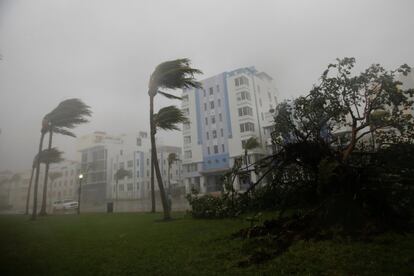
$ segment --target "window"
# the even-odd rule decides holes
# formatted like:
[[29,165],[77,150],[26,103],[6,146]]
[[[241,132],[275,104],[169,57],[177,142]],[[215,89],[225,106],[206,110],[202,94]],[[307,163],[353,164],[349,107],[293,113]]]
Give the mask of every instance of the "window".
[[222,145],[222,151],[224,154],[225,151],[225,147],[223,143]]
[[190,129],[190,123],[184,123],[183,125],[183,129],[186,130]]
[[128,183],[127,186],[127,191],[132,191],[133,189],[133,184],[132,183]]
[[222,127],[220,130],[221,137],[224,137],[224,132]]
[[206,112],[207,108],[207,103],[204,103],[204,109]]
[[209,140],[209,132],[206,132],[206,139]]
[[137,138],[136,141],[137,146],[141,146],[142,145],[142,141],[141,138]]
[[134,161],[130,160],[128,161],[127,162],[127,167],[130,168],[133,166],[133,162]]
[[259,100],[259,105],[262,106],[262,101],[260,97]]
[[251,100],[250,93],[246,91],[242,91],[239,95],[241,97],[238,97],[238,100],[246,100],[250,101]]
[[190,150],[186,150],[188,151],[184,151],[184,158],[188,159],[191,158],[192,158],[192,151]]
[[210,147],[208,145],[207,150],[208,155],[210,155],[211,151],[210,153]]
[[221,105],[221,101],[222,100],[218,99],[218,107],[222,106]]
[[150,174],[148,169],[146,172],[147,177],[149,177],[149,173]]
[[120,162],[120,163],[119,167],[123,169],[124,167],[124,162]]
[[190,144],[191,142],[191,136],[184,136],[184,144]]
[[136,177],[139,178],[140,176],[140,172],[138,170],[136,173]]
[[204,88],[203,91],[203,96],[206,97],[206,92]]
[[246,122],[248,123],[244,123],[240,124],[240,132],[243,132],[241,133],[245,132],[254,131],[254,124],[250,122]]
[[206,116],[205,121],[205,125],[208,125],[208,118]]
[[140,163],[138,158],[136,161],[136,166],[139,167],[139,163]]
[[211,116],[211,123],[214,124],[216,123],[215,116]]
[[149,159],[148,157],[146,161],[147,165],[148,166],[149,166],[149,162],[150,164]]
[[213,109],[214,109],[214,101],[210,101],[210,108]]
[[131,179],[132,177],[132,170],[129,170],[128,173],[128,179]]
[[223,114],[219,113],[219,121],[222,122],[222,115]]
[[120,154],[122,157],[123,153],[123,150],[120,150]]
[[253,115],[253,111],[251,107],[246,106],[246,107],[239,108],[238,111],[240,117],[245,116],[251,116]]
[[214,153],[217,154],[218,152],[218,145],[214,145]]
[[216,85],[216,88],[217,92],[220,92],[220,89],[219,85]]
[[87,152],[83,152],[82,155],[82,161],[83,163],[87,162]]
[[124,185],[123,184],[119,184],[119,191],[124,191]]
[[209,94],[212,95],[213,95],[214,91],[213,92],[213,87],[210,87],[209,90]]
[[213,139],[217,138],[217,134],[216,130],[214,130],[212,131]]
[[249,85],[249,81],[247,77],[243,76],[240,77],[235,79],[235,84],[236,86],[245,85]]

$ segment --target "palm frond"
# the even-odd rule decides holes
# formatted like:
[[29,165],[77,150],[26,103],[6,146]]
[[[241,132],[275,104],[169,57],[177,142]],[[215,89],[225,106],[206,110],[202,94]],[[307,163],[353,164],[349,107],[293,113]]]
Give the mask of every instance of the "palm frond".
[[201,83],[195,80],[194,75],[203,73],[199,70],[191,67],[190,64],[190,60],[186,58],[164,62],[158,65],[152,74],[150,80],[149,87],[150,91],[158,91],[158,88],[166,88],[170,89],[185,88],[201,88]]
[[260,146],[260,144],[257,139],[256,137],[250,137],[244,144],[243,148],[246,150],[250,150],[256,148]]
[[174,153],[170,153],[168,156],[168,164],[170,165],[174,162],[178,160],[177,154],[173,152]]
[[61,128],[69,128],[69,129],[73,128],[77,125],[88,122],[88,119],[85,117],[90,117],[92,113],[89,106],[84,103],[79,99],[74,98],[62,101],[56,108],[46,115],[44,119],[48,121],[50,126]]
[[125,168],[122,168],[118,169],[114,176],[116,180],[117,179],[122,179],[126,177],[131,176],[131,172],[127,170],[123,169]]
[[188,119],[185,115],[183,111],[175,106],[166,106],[168,107],[161,108],[157,114],[154,114],[154,121],[157,128],[165,130],[179,130],[177,124],[184,123],[188,122]]
[[74,133],[66,129],[62,128],[53,127],[52,130],[55,133],[67,136],[70,136],[75,138],[77,136]]
[[173,95],[165,92],[159,91],[158,92],[158,93],[164,96],[169,99],[173,99],[182,100],[182,98],[178,96]]
[[[43,150],[40,155],[40,162],[43,163],[58,163],[62,161],[63,161],[62,154],[63,156],[63,152],[58,150],[56,147],[54,147],[50,149],[51,150],[47,149]],[[37,160],[38,156],[36,156],[35,159]]]

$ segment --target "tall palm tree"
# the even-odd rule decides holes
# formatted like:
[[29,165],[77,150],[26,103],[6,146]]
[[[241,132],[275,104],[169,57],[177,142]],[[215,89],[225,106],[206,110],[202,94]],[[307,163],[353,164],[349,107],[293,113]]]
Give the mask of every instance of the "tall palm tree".
[[31,175],[29,183],[28,192],[27,196],[26,201],[25,215],[28,215],[29,213],[29,207],[31,191],[32,184],[35,168],[36,170],[36,166],[37,162],[36,157],[35,157],[32,163],[32,166]]
[[190,60],[185,58],[164,62],[159,64],[151,75],[148,88],[148,94],[150,98],[150,129],[151,151],[152,161],[157,179],[164,213],[164,219],[166,220],[170,219],[170,213],[168,209],[168,204],[163,185],[162,178],[157,157],[156,142],[155,143],[156,127],[154,117],[154,99],[157,94],[160,94],[170,99],[181,99],[181,98],[165,92],[160,91],[159,89],[171,89],[194,88],[200,88],[201,84],[195,80],[194,74],[201,74],[201,71],[190,67]]
[[[49,142],[48,149],[52,149],[52,141],[53,133],[56,133],[72,137],[76,137],[76,135],[67,129],[72,129],[78,125],[84,123],[88,122],[87,117],[91,116],[91,111],[89,106],[88,106],[79,99],[69,99],[63,101],[51,112],[46,115],[49,125],[48,129],[49,135]],[[39,215],[43,216],[46,215],[46,208],[47,188],[49,167],[49,163],[46,162],[44,182],[43,189],[43,195],[41,209]]]
[[[34,161],[36,164],[36,177],[37,181],[35,181],[34,189],[33,202],[33,207],[32,220],[36,219],[37,215],[37,197],[39,173],[40,165],[42,163],[58,163],[62,161],[63,160],[62,156],[63,152],[60,151],[55,148],[50,148],[52,149],[47,149],[43,150],[37,155],[35,156]],[[30,200],[30,188],[29,186],[28,197],[26,201]]]
[[131,172],[123,168],[119,168],[115,174],[114,176],[116,183],[116,203],[118,203],[118,183],[119,179],[122,179],[128,176],[131,176]]

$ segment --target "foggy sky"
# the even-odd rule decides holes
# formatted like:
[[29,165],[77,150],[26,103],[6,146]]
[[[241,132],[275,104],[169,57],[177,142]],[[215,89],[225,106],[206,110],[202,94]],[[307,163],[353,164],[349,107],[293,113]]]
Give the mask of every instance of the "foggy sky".
[[[291,98],[307,92],[317,80],[327,65],[337,57],[356,56],[358,69],[362,69],[373,63],[380,63],[390,69],[404,63],[414,66],[414,0],[390,1],[373,0],[369,1],[313,1],[309,0],[297,1],[228,1],[171,1],[115,1],[91,0],[8,1],[0,0],[0,107],[0,171],[5,169],[20,170],[29,168],[38,144],[41,118],[62,100],[75,97],[80,98],[92,107],[93,115],[89,124],[76,128],[75,132],[78,136],[99,130],[114,134],[127,133],[148,129],[148,98],[146,92],[149,75],[158,63],[170,59],[189,57],[194,66],[204,71],[203,78],[240,67],[253,66],[273,76],[280,94],[279,99]],[[75,140],[56,136],[55,144],[67,153],[66,158],[74,158]],[[168,140],[181,145],[181,133],[169,133]],[[157,98],[158,107],[171,102]]]

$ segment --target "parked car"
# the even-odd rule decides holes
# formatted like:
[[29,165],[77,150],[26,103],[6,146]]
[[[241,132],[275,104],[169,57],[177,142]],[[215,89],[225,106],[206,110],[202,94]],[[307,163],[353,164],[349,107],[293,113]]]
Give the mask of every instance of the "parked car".
[[53,212],[63,212],[71,210],[74,210],[78,208],[78,202],[71,199],[67,199],[65,200],[59,200],[54,202],[53,205]]

